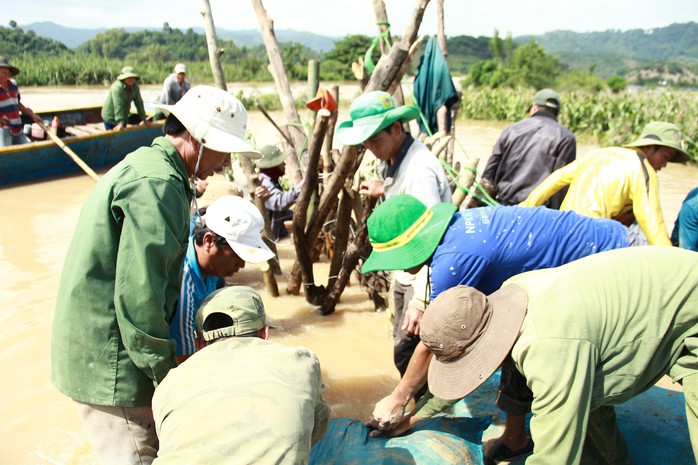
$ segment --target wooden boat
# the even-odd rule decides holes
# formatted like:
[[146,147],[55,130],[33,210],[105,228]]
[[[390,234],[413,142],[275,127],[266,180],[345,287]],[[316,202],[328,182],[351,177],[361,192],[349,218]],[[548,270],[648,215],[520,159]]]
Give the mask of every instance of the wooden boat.
[[[129,153],[140,147],[149,145],[154,138],[162,134],[162,122],[155,122],[150,128],[146,126],[129,126],[121,131],[104,131],[101,115],[101,106],[84,108],[70,109],[41,113],[37,113],[42,119],[51,121],[56,115],[65,133],[61,140],[71,149],[88,165],[94,170],[115,165]],[[81,172],[77,164],[52,140],[48,139],[15,146],[0,147],[0,186],[14,183],[37,180]]]

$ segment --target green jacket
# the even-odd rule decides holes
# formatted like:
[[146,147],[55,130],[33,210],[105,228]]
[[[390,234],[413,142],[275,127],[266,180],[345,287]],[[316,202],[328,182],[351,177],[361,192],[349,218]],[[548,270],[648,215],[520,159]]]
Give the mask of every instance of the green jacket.
[[180,288],[181,275],[189,230],[189,207],[192,193],[183,161],[171,143],[162,136],[154,140],[151,147],[143,147],[130,154],[99,181],[84,203],[63,268],[54,318],[51,353],[53,383],[59,391],[78,401],[101,405],[129,407],[150,405],[154,387],[174,365],[175,343],[169,337],[169,321],[174,311]]
[[124,127],[128,120],[131,102],[134,102],[135,106],[142,121],[145,121],[146,117],[144,106],[137,82],[136,81],[129,90],[121,80],[116,80],[112,85],[103,105],[101,113],[103,120],[117,124],[121,123]]

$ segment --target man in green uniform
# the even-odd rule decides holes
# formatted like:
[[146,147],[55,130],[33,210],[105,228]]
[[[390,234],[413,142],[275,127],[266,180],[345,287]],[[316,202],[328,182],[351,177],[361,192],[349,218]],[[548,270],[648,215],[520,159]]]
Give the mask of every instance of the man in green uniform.
[[247,286],[234,286],[215,291],[202,302],[196,316],[198,351],[183,364],[170,372],[156,390],[153,399],[153,409],[160,446],[155,465],[175,464],[206,465],[235,463],[244,464],[308,464],[311,446],[321,438],[328,427],[330,408],[321,395],[324,390],[319,362],[315,354],[303,347],[291,347],[268,341],[269,330],[262,301],[258,293]]
[[84,203],[64,265],[57,299],[52,338],[52,380],[57,389],[74,400],[96,454],[103,464],[150,464],[156,455],[157,441],[152,421],[151,400],[154,388],[174,366],[175,342],[169,338],[169,325],[180,289],[184,256],[189,235],[190,200],[194,197],[189,178],[204,179],[229,162],[232,151],[260,158],[245,141],[246,110],[238,100],[226,92],[209,86],[199,86],[188,93],[176,105],[161,107],[168,115],[163,128],[165,136],[156,138],[150,147],[143,147],[132,153],[101,178]]
[[118,131],[126,128],[132,101],[135,106],[141,122],[148,126],[152,124],[146,118],[143,100],[138,85],[139,76],[134,71],[132,67],[126,66],[111,86],[102,108],[101,114],[105,129]]
[[[487,380],[498,368],[516,370],[526,378],[526,386],[502,386],[497,404],[508,401],[520,402],[522,390],[529,390],[530,408],[533,414],[530,425],[534,446],[533,455],[526,460],[527,465],[588,463],[622,465],[631,464],[627,448],[616,423],[613,405],[622,403],[650,388],[665,374],[683,385],[688,423],[694,454],[698,458],[698,365],[698,253],[666,247],[638,247],[609,251],[587,257],[557,268],[524,273],[507,280],[501,289],[487,296],[470,287],[460,286],[444,292],[431,303],[422,320],[421,339],[434,355],[429,368],[428,379],[430,390],[441,399],[458,399],[467,395]],[[431,413],[426,415],[416,412],[405,417],[390,434],[400,433]]]

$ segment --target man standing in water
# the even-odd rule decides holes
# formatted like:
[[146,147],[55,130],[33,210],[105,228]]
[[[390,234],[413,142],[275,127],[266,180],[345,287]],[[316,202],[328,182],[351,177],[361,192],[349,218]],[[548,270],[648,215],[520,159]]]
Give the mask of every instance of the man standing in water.
[[189,178],[204,179],[229,162],[231,151],[259,157],[245,141],[246,110],[238,100],[225,91],[207,86],[193,88],[177,105],[160,107],[168,116],[163,127],[165,135],[154,140],[151,146],[138,149],[102,177],[85,201],[64,265],[58,294],[52,334],[52,381],[58,390],[73,399],[97,456],[103,465],[150,464],[156,455],[158,444],[151,411],[151,400],[155,387],[175,364],[175,343],[169,337],[169,325],[179,293],[184,256],[189,235],[190,200],[194,197]]
[[[380,162],[379,168],[382,178],[361,182],[360,193],[368,196],[389,198],[398,194],[411,194],[429,207],[442,202],[451,202],[451,191],[445,172],[439,161],[422,142],[415,140],[401,125],[419,116],[418,108],[408,105],[397,107],[392,97],[386,92],[374,91],[363,94],[353,102],[350,108],[350,120],[340,124],[336,132],[337,140],[346,145],[362,145],[373,153]],[[404,314],[409,310],[408,305],[415,293],[423,293],[424,289],[415,290],[412,285],[415,277],[401,271],[395,271],[391,288],[394,322],[393,336],[394,342],[394,363],[400,374],[404,374],[412,354],[419,341],[419,337],[403,325]]]
[[[506,128],[495,143],[482,177],[494,182],[497,187],[496,200],[503,205],[515,205],[523,201],[535,187],[554,171],[574,161],[576,154],[576,141],[571,132],[557,121],[561,105],[560,97],[551,89],[542,89],[534,97],[528,111],[529,117]],[[544,206],[558,210],[565,194],[561,192],[547,201]]]

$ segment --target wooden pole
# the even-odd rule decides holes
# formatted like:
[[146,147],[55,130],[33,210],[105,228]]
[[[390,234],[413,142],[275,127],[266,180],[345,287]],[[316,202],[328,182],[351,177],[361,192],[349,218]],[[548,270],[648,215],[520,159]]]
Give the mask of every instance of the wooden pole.
[[[470,189],[475,179],[475,175],[474,171],[477,167],[479,162],[479,158],[475,157],[465,164],[457,180],[459,184],[467,189]],[[457,187],[453,194],[452,203],[459,208],[468,195],[466,192]]]
[[37,124],[41,127],[46,134],[69,156],[81,169],[95,181],[99,181],[99,176],[76,154],[55,134],[50,130],[44,122],[40,120]]
[[436,0],[436,8],[437,30],[437,40],[445,59],[447,56],[447,42],[445,34],[444,15],[444,0]]
[[[269,260],[266,265],[261,267],[263,274],[263,280],[268,293],[273,297],[279,297],[278,285],[274,275],[275,271],[281,272],[276,247],[273,241],[273,235],[267,211],[263,201],[259,198],[253,195],[253,200],[264,221],[264,230],[263,228],[265,242],[275,254],[275,257]],[[252,194],[260,184],[258,176],[250,159],[244,156],[239,156],[238,158],[241,167],[246,176],[249,190]]]
[[217,46],[217,40],[213,18],[209,2],[208,0],[200,0],[200,13],[203,18],[209,56],[209,59],[216,87],[227,91],[227,87],[222,67],[219,58],[225,52]]
[[317,187],[318,179],[318,166],[322,144],[327,128],[330,112],[325,109],[320,109],[317,113],[317,118],[313,133],[312,142],[310,147],[306,174],[303,186],[297,200],[293,220],[294,229],[293,238],[298,261],[300,265],[303,279],[306,299],[311,304],[318,305],[324,300],[325,292],[324,286],[315,286],[311,252],[318,235],[306,235],[306,216],[310,200]]
[[302,154],[302,149],[305,142],[305,134],[301,126],[301,122],[284,68],[283,62],[277,39],[274,32],[273,21],[269,19],[261,0],[250,0],[255,10],[266,49],[270,64],[270,71],[275,81],[283,109],[289,125],[290,138],[293,142],[293,147],[296,153],[286,159],[286,164],[294,184],[298,184],[303,178],[299,163],[297,154]]
[[[386,40],[380,40],[381,53],[384,55],[389,53],[393,40],[389,30],[389,24],[378,24],[379,23],[389,23],[387,12],[384,1],[382,0],[373,0],[374,13],[379,30],[382,34],[387,32]],[[400,106],[404,104],[404,98],[401,86],[396,86],[393,93],[393,96],[397,106]]]

